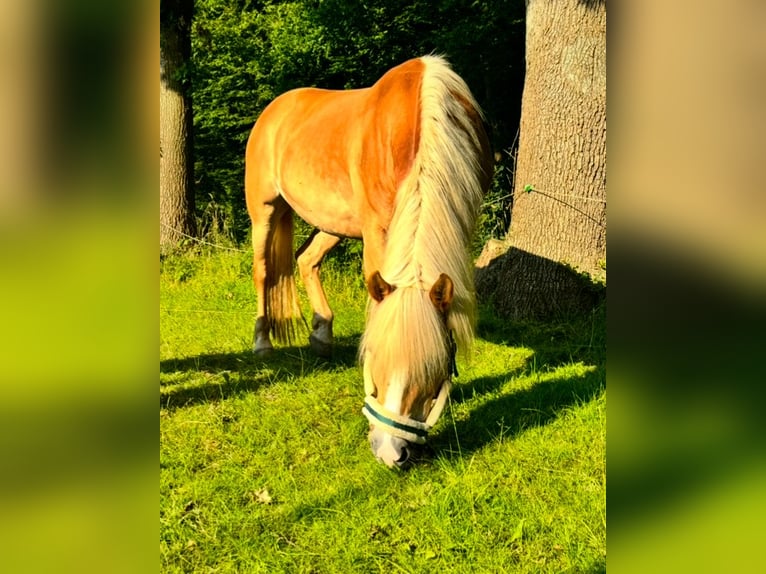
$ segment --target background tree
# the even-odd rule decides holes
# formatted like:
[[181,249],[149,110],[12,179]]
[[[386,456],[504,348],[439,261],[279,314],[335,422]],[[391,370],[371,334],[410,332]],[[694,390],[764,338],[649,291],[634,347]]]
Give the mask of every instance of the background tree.
[[191,27],[193,8],[193,0],[162,0],[160,6],[160,244],[161,252],[176,246],[185,238],[183,234],[194,235],[195,230],[192,126],[193,122],[189,73],[191,50]]
[[495,308],[504,315],[516,318],[541,318],[592,307],[598,291],[598,281],[605,280],[606,242],[606,9],[604,1],[572,0],[528,0],[526,50],[527,69],[523,93],[519,148],[515,178],[511,225],[505,242],[489,242],[477,265],[477,288],[482,299],[494,301]]

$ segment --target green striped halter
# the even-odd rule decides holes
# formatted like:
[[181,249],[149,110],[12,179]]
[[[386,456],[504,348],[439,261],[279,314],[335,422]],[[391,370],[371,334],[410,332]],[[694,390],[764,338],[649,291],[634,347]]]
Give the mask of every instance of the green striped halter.
[[424,444],[431,428],[436,424],[446,405],[452,385],[452,375],[457,376],[456,359],[456,345],[452,332],[450,332],[449,346],[450,350],[450,375],[442,384],[437,395],[433,400],[430,412],[425,422],[421,422],[392,412],[381,405],[373,395],[374,388],[371,381],[371,377],[365,375],[366,395],[362,412],[372,425],[384,428],[387,433],[416,444]]

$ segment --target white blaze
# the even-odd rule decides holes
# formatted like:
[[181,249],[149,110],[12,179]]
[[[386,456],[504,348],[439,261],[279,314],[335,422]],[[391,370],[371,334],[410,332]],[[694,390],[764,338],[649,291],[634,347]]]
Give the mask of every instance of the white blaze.
[[[376,454],[383,462],[389,466],[393,466],[400,457],[401,453],[402,440],[380,429],[376,428],[373,432],[378,433],[381,438],[380,445]],[[399,414],[402,404],[405,386],[405,382],[402,376],[397,374],[393,376],[389,382],[384,406],[388,411]]]
[[392,413],[401,414],[400,410],[402,404],[405,387],[405,382],[400,374],[394,374],[389,382],[385,403],[383,406]]

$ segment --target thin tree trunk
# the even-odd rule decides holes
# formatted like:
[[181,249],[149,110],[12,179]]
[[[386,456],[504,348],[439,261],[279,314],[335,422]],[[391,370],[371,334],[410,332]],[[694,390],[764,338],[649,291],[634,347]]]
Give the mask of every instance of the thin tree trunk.
[[190,0],[163,1],[161,7],[160,102],[160,247],[162,252],[177,246],[184,238],[195,234],[193,172],[192,110],[191,98],[186,79],[191,49],[190,40],[192,4]]

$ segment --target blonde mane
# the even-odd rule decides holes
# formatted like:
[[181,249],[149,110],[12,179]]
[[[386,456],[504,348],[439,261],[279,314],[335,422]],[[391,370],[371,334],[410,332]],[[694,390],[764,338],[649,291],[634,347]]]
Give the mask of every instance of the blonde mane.
[[[473,265],[468,251],[484,189],[483,170],[480,160],[482,145],[475,123],[482,113],[464,81],[452,71],[445,60],[435,55],[421,58],[425,65],[420,92],[421,127],[418,151],[410,171],[397,193],[393,216],[388,230],[384,261],[379,272],[387,282],[396,287],[383,304],[371,306],[367,326],[360,348],[360,358],[373,349],[378,364],[388,365],[389,373],[401,367],[409,369],[409,379],[420,384],[433,384],[438,376],[443,376],[447,332],[442,318],[430,300],[429,290],[443,272],[453,280],[454,293],[446,328],[453,331],[459,349],[467,356],[473,338],[476,308],[473,280]],[[472,117],[468,112],[471,107],[476,114]]]

